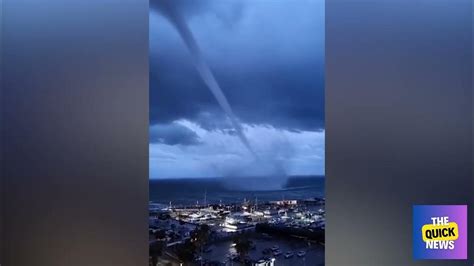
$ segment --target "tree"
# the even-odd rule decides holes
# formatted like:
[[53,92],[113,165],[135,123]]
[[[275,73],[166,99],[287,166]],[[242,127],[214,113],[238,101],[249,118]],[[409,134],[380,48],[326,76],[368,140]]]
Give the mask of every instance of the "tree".
[[195,250],[196,248],[194,244],[189,240],[188,240],[176,250],[176,254],[179,259],[184,263],[192,262],[194,260]]
[[161,239],[165,239],[167,235],[166,236],[166,231],[161,229],[157,230],[156,230],[154,234],[155,239],[159,240]]
[[[209,239],[210,233],[210,227],[206,224],[202,224],[194,230],[191,234],[191,238],[195,246],[200,252],[201,257],[202,259],[202,255],[203,249]],[[202,265],[202,261],[201,259],[201,263]]]
[[249,252],[251,248],[252,244],[252,241],[248,240],[246,237],[240,236],[238,236],[234,238],[235,248],[236,250],[239,255],[241,262],[243,262],[246,256]]
[[151,258],[151,260],[152,266],[156,266],[158,262],[158,257],[162,255],[164,244],[162,241],[155,241],[151,243],[149,247],[149,254]]

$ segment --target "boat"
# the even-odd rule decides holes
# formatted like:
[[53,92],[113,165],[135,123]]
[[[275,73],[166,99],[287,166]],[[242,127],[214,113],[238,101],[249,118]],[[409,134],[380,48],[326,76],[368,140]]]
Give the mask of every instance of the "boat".
[[275,256],[279,256],[283,253],[279,250],[277,250],[273,252],[273,255]]
[[289,251],[285,253],[284,257],[286,258],[290,258],[294,256],[294,253],[290,251]]
[[272,251],[276,251],[279,250],[279,246],[278,245],[274,245],[271,249]]
[[255,262],[254,266],[269,266],[274,265],[275,258],[274,260],[274,258],[263,258],[259,259],[259,260]]
[[304,251],[299,251],[297,254],[298,257],[304,257],[306,254],[306,252]]

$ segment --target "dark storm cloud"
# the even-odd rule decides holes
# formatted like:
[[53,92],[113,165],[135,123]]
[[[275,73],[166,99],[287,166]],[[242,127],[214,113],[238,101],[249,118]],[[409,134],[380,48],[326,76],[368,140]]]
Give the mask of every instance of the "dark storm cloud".
[[[172,1],[186,17],[206,58],[235,113],[244,124],[264,124],[292,130],[320,130],[324,128],[324,73],[323,69],[324,17],[320,1],[262,1],[258,2],[242,1]],[[198,75],[190,59],[189,54],[173,27],[162,17],[156,16],[150,20],[150,122],[163,124],[184,118],[195,122],[205,129],[219,129],[231,131],[231,127],[215,100]]]
[[150,143],[160,143],[170,145],[196,145],[201,143],[199,136],[195,132],[184,126],[176,123],[172,123],[170,124],[156,124],[151,126],[149,133]]
[[152,12],[156,12],[163,13],[161,9],[167,9],[170,5],[189,19],[196,15],[201,15],[207,13],[209,13],[219,19],[221,23],[230,26],[240,19],[243,13],[244,3],[246,1],[240,0],[228,0],[224,1],[208,0],[198,0],[200,1],[192,0],[150,0],[150,8]]

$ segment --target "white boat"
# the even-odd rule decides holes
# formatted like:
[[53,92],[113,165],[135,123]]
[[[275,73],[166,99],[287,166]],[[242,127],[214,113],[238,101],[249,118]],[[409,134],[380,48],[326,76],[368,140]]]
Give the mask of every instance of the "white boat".
[[290,258],[294,256],[294,253],[290,251],[289,251],[285,253],[284,257],[286,258]]
[[297,254],[298,257],[302,257],[306,255],[306,252],[304,251],[299,251]]
[[261,258],[263,259],[259,259],[254,265],[255,266],[273,266],[274,264],[275,258]]
[[279,256],[283,253],[279,250],[277,250],[273,252],[273,255],[275,256]]

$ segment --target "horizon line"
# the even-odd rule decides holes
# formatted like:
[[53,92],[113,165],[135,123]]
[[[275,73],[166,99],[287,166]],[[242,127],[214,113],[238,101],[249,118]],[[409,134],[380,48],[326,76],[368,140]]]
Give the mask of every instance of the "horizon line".
[[[215,177],[210,176],[208,177],[157,177],[151,177],[147,178],[151,181],[154,180],[169,180],[198,179],[209,179],[228,178],[249,178],[262,179],[273,178],[270,176],[237,176],[233,177],[225,176],[213,176]],[[325,178],[325,174],[314,174],[310,175],[290,175],[286,177],[288,178],[301,178],[308,177]]]

